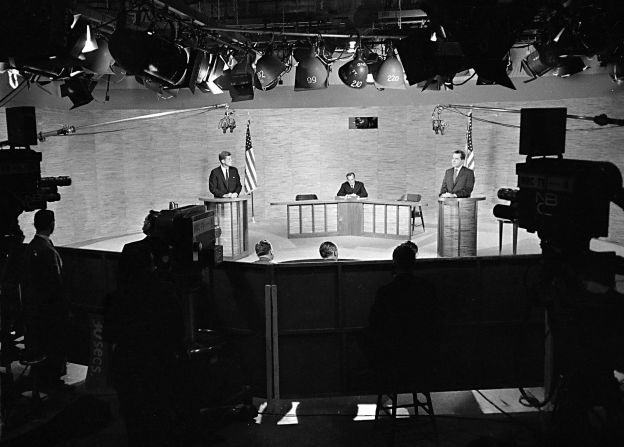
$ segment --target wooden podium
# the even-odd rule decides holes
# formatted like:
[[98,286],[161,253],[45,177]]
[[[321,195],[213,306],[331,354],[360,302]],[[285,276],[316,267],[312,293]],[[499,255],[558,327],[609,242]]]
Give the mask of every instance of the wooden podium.
[[215,224],[221,228],[221,234],[215,243],[223,246],[223,258],[226,260],[236,260],[248,256],[251,252],[248,239],[248,223],[247,198],[210,198],[200,197],[208,210],[215,210]]
[[482,196],[467,198],[439,198],[438,223],[438,257],[447,257],[476,256],[477,238],[478,202],[486,198]]

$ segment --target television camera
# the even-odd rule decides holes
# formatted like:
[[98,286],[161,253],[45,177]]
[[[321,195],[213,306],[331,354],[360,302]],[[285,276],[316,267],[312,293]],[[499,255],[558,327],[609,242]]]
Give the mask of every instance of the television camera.
[[[595,252],[589,249],[591,238],[608,236],[610,202],[624,209],[624,195],[621,172],[611,162],[563,159],[567,112],[565,108],[547,109],[521,109],[520,154],[527,157],[525,162],[516,164],[518,189],[503,188],[498,191],[498,198],[510,201],[508,205],[495,205],[493,212],[496,217],[516,221],[520,227],[537,234],[541,241],[542,259],[532,295],[546,311],[548,329],[552,338],[552,383],[548,400],[552,400],[554,426],[552,435],[556,441],[574,445],[581,438],[586,445],[611,445],[613,436],[623,436],[622,425],[613,421],[624,420],[623,400],[614,377],[614,370],[624,371],[624,296],[616,290],[615,274],[624,274],[624,260],[613,252]],[[602,417],[592,416],[597,408]]]
[[6,116],[8,140],[0,142],[0,146],[9,146],[9,148],[0,150],[0,202],[3,212],[0,218],[0,234],[4,236],[12,234],[21,234],[17,221],[20,214],[25,211],[32,211],[46,208],[48,202],[59,201],[61,197],[57,188],[71,185],[71,178],[67,176],[49,177],[41,177],[41,168],[42,154],[30,149],[31,145],[37,145],[35,107],[15,107],[6,109]]
[[[1,356],[0,366],[5,366],[10,363],[15,354],[15,341],[21,334],[22,329],[19,320],[21,304],[19,292],[20,260],[23,247],[24,234],[19,226],[18,218],[21,212],[47,208],[48,202],[59,201],[61,197],[57,188],[71,185],[71,178],[67,176],[51,177],[42,177],[40,165],[42,160],[42,154],[29,148],[37,143],[36,120],[34,107],[14,107],[6,109],[7,140],[0,142],[0,338]],[[1,148],[8,145],[8,149]]]
[[215,224],[214,210],[206,210],[205,205],[190,205],[179,207],[172,201],[169,209],[163,210],[157,213],[151,225],[150,236],[159,241],[166,251],[164,255],[170,263],[172,273],[187,275],[198,271],[190,268],[196,266],[200,269],[207,266],[213,266],[222,262],[222,246],[214,244],[221,233],[221,229]]

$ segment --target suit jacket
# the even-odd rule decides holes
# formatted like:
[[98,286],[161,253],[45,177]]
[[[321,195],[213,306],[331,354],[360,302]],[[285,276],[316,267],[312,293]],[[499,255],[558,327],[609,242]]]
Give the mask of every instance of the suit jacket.
[[119,259],[118,280],[118,287],[123,288],[127,286],[135,280],[138,274],[146,270],[146,266],[150,264],[159,265],[159,256],[167,255],[167,246],[159,239],[154,237],[146,236],[144,239],[137,241],[125,244],[123,248]]
[[209,178],[209,191],[217,198],[222,198],[225,194],[234,192],[240,194],[242,187],[238,171],[235,167],[229,167],[229,177],[227,182],[220,166],[211,171]]
[[24,251],[22,275],[24,310],[32,316],[42,312],[52,317],[62,315],[66,309],[66,304],[63,290],[62,269],[62,262],[59,254],[50,241],[36,234]]
[[336,196],[344,196],[348,194],[355,194],[361,197],[368,197],[368,194],[365,188],[363,183],[359,181],[355,181],[354,187],[352,189],[348,181],[342,184]]
[[453,179],[454,168],[451,168],[445,171],[444,179],[441,186],[440,195],[444,193],[451,193],[456,194],[458,198],[465,197],[470,197],[474,187],[475,179],[473,170],[465,167],[461,167],[459,172],[455,181]]
[[410,273],[398,273],[391,282],[379,288],[376,293],[374,302],[369,315],[369,326],[370,334],[376,347],[371,354],[380,356],[382,364],[386,361],[397,366],[405,366],[410,365],[412,361],[421,362],[421,356],[425,354],[428,363],[434,360],[434,355],[439,348],[438,337],[440,330],[441,316],[434,284],[428,280],[414,276]]

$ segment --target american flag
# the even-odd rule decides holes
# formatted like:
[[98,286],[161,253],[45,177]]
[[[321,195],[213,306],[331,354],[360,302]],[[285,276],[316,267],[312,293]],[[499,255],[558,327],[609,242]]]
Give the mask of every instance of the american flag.
[[470,111],[468,117],[467,127],[466,132],[466,155],[465,166],[470,169],[474,170],[475,162],[474,157],[474,153],[472,139],[472,111]]
[[246,134],[245,157],[245,170],[244,187],[247,194],[253,192],[257,187],[257,176],[255,164],[255,159],[254,152],[251,139],[250,130],[250,123],[248,120]]

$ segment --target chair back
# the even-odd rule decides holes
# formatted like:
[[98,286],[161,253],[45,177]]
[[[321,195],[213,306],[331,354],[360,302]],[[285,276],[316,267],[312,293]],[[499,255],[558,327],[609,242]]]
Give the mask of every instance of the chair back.
[[298,194],[295,199],[296,201],[311,200],[318,200],[318,198],[316,194]]
[[401,201],[405,201],[420,202],[421,200],[421,195],[419,194],[415,194],[405,193],[407,194],[403,194],[399,200]]

